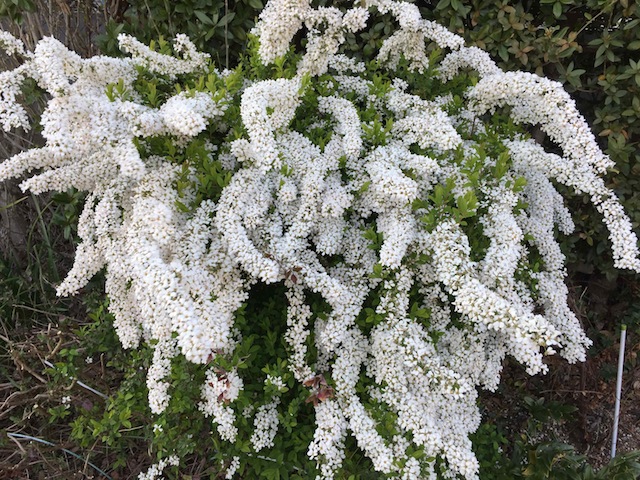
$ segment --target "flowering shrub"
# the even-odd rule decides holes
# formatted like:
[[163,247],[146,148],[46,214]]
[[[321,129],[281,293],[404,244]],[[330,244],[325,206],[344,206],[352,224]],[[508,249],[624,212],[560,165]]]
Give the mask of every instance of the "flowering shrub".
[[[335,478],[354,452],[361,452],[378,472],[392,478],[477,477],[478,467],[468,436],[479,426],[476,388],[496,389],[504,357],[511,355],[532,374],[547,371],[543,357],[558,353],[571,362],[583,360],[590,342],[567,304],[564,257],[554,236],[572,231],[573,223],[554,182],[589,195],[608,228],[616,267],[640,271],[636,237],[618,201],[601,177],[613,163],[601,152],[570,97],[558,84],[531,74],[502,72],[487,55],[437,24],[422,19],[415,5],[393,0],[369,0],[351,9],[312,6],[306,1],[272,0],[260,15],[253,52],[237,70],[221,72],[182,34],[172,43],[147,46],[124,34],[118,40],[128,58],[80,57],[49,37],[30,52],[6,32],[0,38],[7,53],[25,58],[21,67],[1,74],[0,121],[5,129],[31,126],[19,100],[21,84],[30,77],[52,97],[40,121],[46,146],[23,152],[0,164],[0,180],[32,173],[21,185],[34,193],[73,188],[88,192],[78,226],[79,244],[74,265],[58,289],[59,296],[77,293],[100,269],[106,269],[106,289],[120,342],[131,349],[143,342],[154,351],[146,380],[150,410],[161,417],[185,380],[172,374],[184,361],[200,366],[197,409],[213,422],[216,450],[229,479],[240,471],[253,478],[254,458],[282,460],[289,451],[304,449],[310,460],[293,466],[292,478]],[[347,35],[361,33],[374,14],[391,14],[398,26],[383,42],[374,60],[345,55],[341,49]],[[284,317],[265,319],[252,305],[252,296],[266,294],[286,302]],[[557,144],[556,152],[546,152],[518,125],[538,125]],[[153,478],[180,460],[165,441],[161,461],[143,478]],[[290,45],[303,26],[307,32],[302,54]]]

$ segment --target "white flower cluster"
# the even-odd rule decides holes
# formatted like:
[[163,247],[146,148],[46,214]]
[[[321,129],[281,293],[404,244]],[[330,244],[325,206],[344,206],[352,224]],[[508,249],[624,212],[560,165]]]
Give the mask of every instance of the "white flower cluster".
[[436,152],[445,152],[454,149],[462,143],[462,139],[452,124],[451,118],[447,116],[440,106],[433,102],[426,101],[416,96],[405,93],[400,90],[394,90],[389,95],[389,107],[396,115],[396,120],[393,127],[393,133],[407,146],[417,144],[421,149],[434,148]]
[[274,444],[274,440],[277,430],[279,422],[277,408],[280,403],[280,396],[273,396],[271,401],[259,407],[254,418],[254,431],[250,439],[253,448],[257,452],[265,448],[271,448]]
[[[12,71],[8,71],[0,72],[0,124],[6,132],[13,128],[23,128],[25,131],[30,129],[29,120],[25,110],[15,99],[21,94],[21,85],[28,73],[26,67],[22,66]],[[30,57],[30,52],[26,53],[24,43],[9,33],[4,31],[0,31],[0,50],[4,51],[10,56],[14,56]]]
[[9,56],[18,55],[25,56],[26,52],[24,44],[21,40],[15,37],[8,32],[4,31],[0,31],[0,49],[4,50]]
[[173,45],[175,52],[182,54],[183,58],[179,59],[173,56],[161,53],[154,50],[143,44],[130,35],[120,34],[118,40],[120,48],[123,52],[131,54],[134,62],[152,72],[168,76],[173,79],[178,75],[201,70],[204,70],[211,55],[198,51],[185,34],[178,34],[175,39]]
[[[159,112],[169,132],[179,135],[190,137],[196,136],[206,128],[212,118],[219,116],[223,113],[223,109],[217,106],[209,94],[198,92],[193,96],[187,96],[184,92],[170,98],[167,102],[162,105]],[[147,122],[146,118],[140,122]]]
[[218,425],[217,429],[218,433],[222,439],[232,442],[235,440],[237,433],[237,428],[234,424],[235,419],[235,415],[232,409],[227,405],[232,401],[236,400],[240,391],[243,387],[243,382],[235,371],[231,372],[220,373],[210,369],[207,373],[207,379],[205,384],[202,388],[202,396],[204,400],[199,407],[202,412],[207,416],[211,416],[214,423]]
[[388,65],[390,69],[395,69],[402,56],[409,62],[409,69],[421,72],[430,65],[426,52],[426,40],[432,41],[442,47],[457,49],[465,43],[462,38],[449,32],[445,27],[423,19],[416,5],[408,2],[391,0],[366,0],[367,7],[375,7],[382,13],[392,13],[400,27],[389,37],[385,39],[378,54],[378,60]]
[[[577,110],[573,101],[560,83],[525,72],[504,72],[494,73],[486,72],[490,74],[483,77],[468,93],[474,111],[480,114],[507,105],[511,108],[511,116],[514,121],[520,123],[539,124],[544,132],[561,147],[568,160],[593,167],[595,173],[604,173],[615,164],[599,149],[594,137],[584,119]],[[482,61],[482,71],[487,70]]]
[[234,456],[231,462],[226,471],[225,478],[225,479],[230,480],[233,478],[237,470],[239,469],[240,465],[240,457],[236,456]]
[[310,458],[318,460],[321,472],[320,478],[333,478],[333,474],[341,465],[345,457],[344,442],[346,438],[348,424],[341,411],[341,408],[338,402],[331,400],[319,403],[315,408],[317,426],[313,440],[309,446],[308,454]]
[[0,72],[0,123],[6,132],[14,128],[23,128],[25,131],[30,129],[29,120],[25,109],[16,101],[21,92],[21,85],[25,78],[25,68],[23,66],[11,71]]
[[[558,352],[570,361],[582,360],[590,343],[567,304],[564,261],[554,231],[571,232],[574,224],[553,181],[590,195],[610,232],[616,266],[640,271],[636,236],[618,201],[600,176],[612,163],[600,150],[567,94],[554,83],[528,74],[504,73],[481,50],[464,47],[461,38],[422,18],[414,4],[392,0],[368,0],[354,9],[313,8],[307,0],[271,0],[256,25],[262,61],[269,62],[286,53],[295,34],[306,25],[309,40],[295,77],[255,81],[221,103],[210,91],[168,95],[158,107],[148,107],[135,89],[136,67],[171,77],[208,71],[207,57],[180,35],[173,46],[181,59],[159,53],[124,35],[119,40],[132,59],[82,59],[49,38],[30,53],[3,33],[0,43],[26,60],[16,71],[0,73],[0,121],[5,129],[29,126],[24,110],[16,102],[23,79],[32,77],[53,96],[41,120],[46,146],[16,155],[0,164],[0,180],[36,172],[21,184],[36,193],[73,187],[89,192],[77,229],[81,240],[73,267],[57,291],[61,295],[78,292],[98,270],[106,267],[106,288],[118,335],[127,348],[145,340],[155,349],[147,380],[151,410],[159,414],[168,404],[170,362],[177,354],[208,367],[199,409],[215,423],[219,437],[233,443],[238,434],[234,405],[249,380],[215,365],[216,355],[230,357],[241,339],[233,324],[252,284],[281,282],[286,286],[288,366],[315,408],[317,429],[308,450],[323,479],[333,479],[344,461],[346,438],[351,434],[379,472],[407,480],[433,477],[437,457],[444,459],[451,477],[477,478],[478,467],[468,436],[479,424],[476,387],[496,389],[504,357],[513,356],[532,373],[547,371],[544,357]],[[453,95],[425,98],[413,94],[407,81],[398,78],[379,92],[364,64],[338,52],[347,35],[365,28],[370,13],[391,13],[400,27],[386,39],[377,59],[393,70],[404,57],[414,71],[426,70],[428,41],[450,51],[438,67],[441,80],[450,80],[464,68],[476,69],[482,79],[467,91],[466,109],[449,108]],[[147,154],[144,146],[169,135],[180,152],[192,141],[206,140],[210,154],[232,173],[219,198],[194,202],[202,174],[173,157]],[[564,158],[547,152],[530,140],[504,138],[495,148],[504,150],[499,159],[482,153],[476,134],[483,131],[483,113],[507,106],[514,121],[540,124],[563,151]],[[279,392],[254,412],[246,408],[242,415],[253,418],[252,447],[257,451],[274,445],[284,380],[271,374],[265,383]],[[215,123],[233,102],[247,135],[228,143],[214,141],[208,132],[226,130]],[[328,93],[309,103],[305,86],[315,81]],[[393,437],[381,429],[377,419],[383,413],[395,428]],[[315,312],[308,295],[322,296],[327,311]],[[423,460],[409,456],[410,447],[425,450]],[[106,97],[107,85],[118,85],[116,99]],[[229,479],[240,465],[235,457],[226,471]],[[540,257],[540,271],[530,269],[533,254]],[[155,479],[165,462],[146,475]],[[315,143],[314,131],[330,134]],[[313,77],[335,71],[329,80]]]
[[453,79],[459,72],[463,68],[471,68],[475,70],[483,77],[502,73],[495,63],[490,57],[488,53],[476,47],[463,47],[450,53],[444,59],[439,66],[439,78],[445,81]]
[[[83,60],[53,39],[45,39],[17,70],[20,75],[34,77],[53,97],[42,116],[43,136],[48,140],[44,147],[23,152],[0,164],[0,179],[12,178],[37,169],[38,173],[22,183],[22,188],[37,193],[49,190],[64,190],[73,187],[90,192],[79,220],[78,233],[82,241],[78,247],[74,266],[58,289],[58,295],[75,293],[104,266],[108,268],[106,288],[111,300],[110,308],[116,317],[115,327],[125,347],[136,347],[141,337],[155,341],[154,361],[148,375],[149,397],[153,412],[161,412],[168,404],[167,385],[163,380],[170,370],[170,359],[178,353],[171,332],[181,331],[176,344],[190,360],[204,362],[212,351],[229,349],[233,314],[246,296],[241,275],[225,255],[216,253],[220,241],[211,243],[210,217],[214,206],[204,201],[196,215],[189,219],[175,210],[177,194],[173,186],[178,169],[159,157],[142,159],[134,143],[135,137],[145,133],[131,121],[131,114],[145,109],[132,107],[133,102],[110,100],[105,93],[108,83],[119,84],[132,93],[137,60],[100,57]],[[192,97],[178,94],[146,118],[160,117],[163,132],[180,136],[197,134],[222,111],[208,95],[201,92]],[[183,61],[166,56],[162,58],[169,71],[186,71]],[[189,289],[188,302],[179,293],[180,288]],[[183,48],[190,52],[189,41],[182,40]],[[209,252],[203,251],[210,242]]]
[[294,115],[298,104],[298,93],[301,85],[298,80],[279,79],[262,81],[247,88],[242,97],[241,112],[242,120],[247,129],[251,141],[247,146],[244,141],[237,141],[234,147],[238,152],[240,145],[246,149],[247,153],[260,169],[265,172],[273,168],[278,170],[281,166],[274,135],[277,131],[288,126]]
[[626,215],[614,192],[606,187],[604,181],[597,173],[596,166],[592,168],[586,163],[588,156],[582,162],[574,155],[570,155],[566,158],[545,151],[538,145],[530,141],[505,141],[505,145],[509,148],[515,164],[522,172],[526,170],[537,173],[546,179],[552,179],[572,188],[578,193],[588,194],[596,208],[603,216],[604,221],[610,233],[609,237],[611,241],[615,267],[629,269],[637,271],[640,267],[640,261],[638,260],[637,237],[633,231],[630,220]]
[[138,476],[138,480],[162,480],[162,473],[167,466],[179,466],[179,458],[174,455],[171,456],[160,460],[157,464],[153,464],[147,471],[139,474]]
[[311,8],[309,0],[277,0],[273,1],[269,1],[263,10],[260,14],[259,21],[254,30],[254,33],[258,34],[261,40],[259,54],[264,63],[271,63],[277,58],[286,54],[289,49],[294,35],[302,28],[304,19]]

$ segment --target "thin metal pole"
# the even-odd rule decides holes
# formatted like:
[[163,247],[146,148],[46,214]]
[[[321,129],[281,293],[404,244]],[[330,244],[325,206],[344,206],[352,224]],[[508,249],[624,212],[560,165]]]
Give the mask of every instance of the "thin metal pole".
[[624,356],[626,337],[626,325],[621,325],[621,332],[619,353],[616,388],[614,419],[614,424],[613,428],[611,452],[611,458],[613,459],[616,454],[616,447],[618,434],[618,430],[621,396],[622,378],[624,363]]

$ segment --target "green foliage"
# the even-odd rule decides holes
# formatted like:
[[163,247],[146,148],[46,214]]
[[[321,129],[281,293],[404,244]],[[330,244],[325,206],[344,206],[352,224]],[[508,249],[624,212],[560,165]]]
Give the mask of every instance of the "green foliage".
[[473,436],[474,449],[480,464],[480,479],[503,480],[519,479],[528,480],[634,480],[640,477],[640,451],[619,455],[597,471],[588,464],[584,456],[576,453],[573,446],[557,441],[550,441],[539,443],[532,442],[526,433],[515,438],[513,442],[509,442],[505,436],[494,423],[484,423]]
[[56,205],[56,209],[51,220],[54,224],[62,229],[64,241],[70,241],[76,237],[78,218],[80,214],[85,195],[77,190],[71,190],[67,192],[58,193],[52,196]]
[[105,33],[99,38],[101,47],[107,54],[117,54],[117,34],[125,32],[133,35],[143,42],[148,44],[151,40],[161,37],[172,38],[179,33],[187,34],[200,50],[210,52],[216,65],[222,68],[233,68],[237,63],[247,41],[247,36],[264,4],[262,0],[182,0],[178,2],[171,2],[167,0],[133,0],[128,2],[121,21],[112,20],[107,24]]
[[0,17],[8,17],[13,22],[20,25],[24,22],[24,14],[34,12],[36,9],[36,4],[34,0],[0,0]]
[[547,402],[543,396],[537,399],[525,395],[523,402],[531,417],[535,424],[539,425],[547,421],[554,421],[559,422],[568,419],[577,409],[576,407],[556,401],[551,401]]

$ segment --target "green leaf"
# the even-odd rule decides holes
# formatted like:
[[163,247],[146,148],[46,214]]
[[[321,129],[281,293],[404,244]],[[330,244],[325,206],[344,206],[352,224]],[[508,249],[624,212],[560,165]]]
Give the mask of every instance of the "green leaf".
[[519,177],[515,180],[513,188],[514,192],[520,192],[526,186],[527,182],[526,178],[524,177]]
[[218,27],[222,27],[228,24],[235,16],[235,12],[230,12],[223,16],[217,24]]
[[503,61],[507,62],[509,58],[509,55],[507,47],[504,45],[500,45],[498,48],[498,53],[500,57]]
[[204,12],[200,11],[194,11],[194,13],[199,20],[203,23],[207,25],[214,25],[214,23]]

